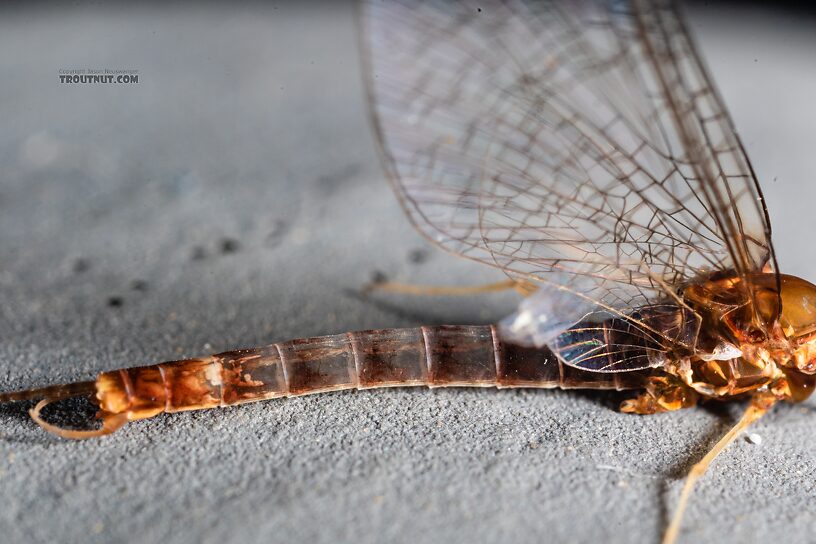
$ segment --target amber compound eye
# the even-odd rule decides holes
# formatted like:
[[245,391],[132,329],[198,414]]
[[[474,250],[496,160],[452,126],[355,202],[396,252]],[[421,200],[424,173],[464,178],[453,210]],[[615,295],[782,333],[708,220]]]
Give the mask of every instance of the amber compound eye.
[[789,389],[791,394],[791,399],[795,402],[801,402],[807,399],[813,392],[816,385],[816,376],[806,372],[798,372],[794,370],[785,371]]
[[779,321],[789,339],[796,339],[799,344],[810,341],[816,333],[816,286],[795,276],[780,275],[781,287],[780,297],[782,305]]

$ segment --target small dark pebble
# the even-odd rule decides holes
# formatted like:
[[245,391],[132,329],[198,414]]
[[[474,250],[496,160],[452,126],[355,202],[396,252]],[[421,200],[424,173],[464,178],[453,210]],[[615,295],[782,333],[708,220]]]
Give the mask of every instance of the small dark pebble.
[[107,303],[109,307],[117,308],[123,306],[124,302],[123,298],[118,296],[111,296],[113,297],[109,297]]
[[201,246],[195,246],[192,251],[191,256],[192,260],[204,260],[207,256],[207,252],[205,248]]
[[414,264],[422,264],[427,261],[429,256],[427,251],[423,249],[415,249],[409,252],[408,257],[409,261]]
[[221,241],[220,247],[221,252],[225,254],[237,252],[241,246],[237,240],[226,238]]
[[143,292],[147,290],[148,285],[146,281],[142,280],[135,280],[131,282],[131,289],[135,291],[138,291]]
[[376,270],[371,273],[371,280],[370,280],[372,284],[377,284],[384,283],[388,281],[387,275],[383,271]]
[[82,273],[87,271],[90,267],[90,263],[87,259],[83,258],[78,258],[73,262],[72,269],[74,273]]

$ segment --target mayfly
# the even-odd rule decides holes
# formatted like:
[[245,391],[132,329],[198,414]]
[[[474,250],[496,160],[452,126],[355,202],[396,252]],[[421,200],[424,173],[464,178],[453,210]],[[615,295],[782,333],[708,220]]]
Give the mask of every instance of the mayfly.
[[[446,250],[502,269],[509,281],[484,288],[514,287],[526,294],[516,313],[494,326],[450,326],[368,331],[290,341],[264,347],[102,373],[93,381],[0,395],[0,402],[40,398],[30,415],[46,429],[68,439],[110,434],[126,423],[163,413],[208,408],[342,389],[398,386],[610,389],[635,391],[620,407],[625,413],[650,414],[690,407],[702,400],[749,399],[749,407],[737,425],[691,470],[665,539],[673,542],[691,489],[713,459],[745,428],[777,402],[806,400],[816,383],[816,285],[779,273],[772,246],[770,222],[758,182],[727,112],[674,5],[666,1],[537,2],[522,0],[482,3],[405,0],[367,3],[362,11],[364,60],[371,115],[387,171],[406,214],[423,235]],[[88,394],[99,407],[100,429],[65,430],[43,420],[41,410],[49,402]],[[412,291],[424,289],[387,283],[381,289]]]

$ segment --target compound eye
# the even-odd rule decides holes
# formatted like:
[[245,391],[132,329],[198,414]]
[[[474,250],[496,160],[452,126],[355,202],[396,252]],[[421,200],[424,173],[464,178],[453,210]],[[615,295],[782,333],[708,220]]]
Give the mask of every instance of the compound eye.
[[791,276],[781,276],[781,282],[782,288],[781,292],[782,312],[780,318],[780,323],[785,330],[789,337],[793,337],[801,340],[804,337],[808,337],[816,333],[816,286],[799,278]]

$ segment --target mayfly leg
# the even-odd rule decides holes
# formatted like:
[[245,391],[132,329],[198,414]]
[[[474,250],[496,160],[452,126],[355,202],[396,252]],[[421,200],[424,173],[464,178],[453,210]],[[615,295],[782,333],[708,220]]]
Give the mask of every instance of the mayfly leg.
[[690,497],[696,483],[705,473],[710,465],[719,454],[731,443],[752,423],[760,418],[772,406],[774,402],[752,402],[741,418],[714,446],[703,458],[690,469],[680,496],[679,502],[676,510],[662,540],[662,544],[674,544],[678,536],[684,513]]
[[372,282],[363,288],[363,293],[369,293],[375,291],[414,295],[415,296],[465,296],[495,292],[499,292],[513,289],[523,296],[528,296],[536,290],[536,286],[524,280],[509,279],[503,281],[473,286],[436,286],[409,284],[397,282]]

